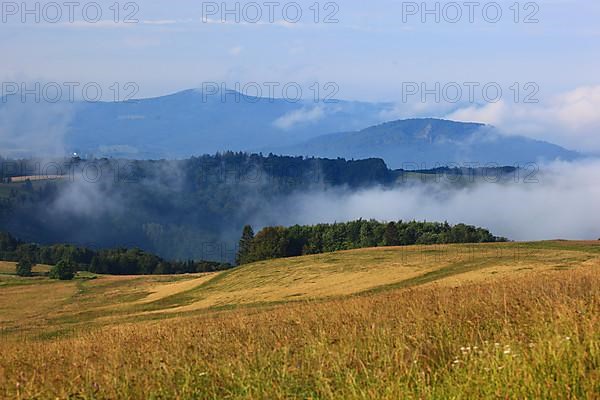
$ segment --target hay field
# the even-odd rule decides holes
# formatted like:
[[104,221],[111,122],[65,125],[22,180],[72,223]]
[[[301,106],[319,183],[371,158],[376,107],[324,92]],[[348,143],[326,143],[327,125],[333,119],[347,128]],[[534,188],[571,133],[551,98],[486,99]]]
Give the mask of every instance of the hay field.
[[258,263],[216,274],[167,277],[95,277],[85,273],[72,282],[28,281],[0,274],[0,354],[0,396],[7,398],[291,398],[575,398],[598,398],[600,377],[600,242],[556,242],[434,246],[366,249]]

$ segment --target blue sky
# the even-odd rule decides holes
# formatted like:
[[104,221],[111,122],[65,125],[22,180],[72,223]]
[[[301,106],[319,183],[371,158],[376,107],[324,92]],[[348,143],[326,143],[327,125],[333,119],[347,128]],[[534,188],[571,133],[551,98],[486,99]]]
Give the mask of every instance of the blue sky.
[[[460,110],[438,104],[430,104],[399,108],[398,117],[417,115],[452,116],[457,119],[480,120],[511,128],[508,116],[521,115],[521,127],[538,123],[531,131],[531,136],[546,138],[544,109],[553,107],[552,116],[577,106],[575,114],[584,118],[584,124],[573,128],[573,121],[563,121],[565,128],[579,130],[600,127],[600,118],[591,111],[600,92],[600,3],[596,0],[546,0],[537,2],[519,1],[519,23],[514,23],[514,0],[497,2],[504,13],[498,23],[484,20],[482,8],[494,2],[481,1],[475,9],[473,24],[464,13],[459,23],[435,22],[430,15],[424,24],[419,14],[402,16],[409,2],[387,0],[319,2],[319,23],[314,23],[314,12],[310,8],[316,1],[298,1],[304,17],[297,23],[286,22],[282,8],[292,2],[280,1],[271,24],[265,14],[259,23],[236,23],[231,16],[223,24],[218,13],[203,20],[203,9],[209,2],[181,0],[163,1],[135,1],[135,8],[126,1],[120,3],[119,23],[114,22],[110,1],[97,1],[104,14],[98,23],[89,23],[82,18],[83,1],[75,11],[73,24],[66,15],[57,23],[35,22],[31,16],[22,24],[23,10],[4,10],[0,27],[0,79],[4,82],[97,82],[107,89],[113,82],[137,82],[140,97],[152,97],[200,86],[205,82],[226,82],[231,86],[236,82],[299,82],[305,89],[313,83],[335,82],[339,87],[338,97],[346,99],[399,102],[404,83],[497,82],[506,90],[514,83],[535,82],[539,89],[540,104],[529,107],[514,104],[505,93],[500,104],[473,104]],[[333,10],[339,22],[326,24],[321,20]],[[585,145],[600,150],[600,142],[587,135]],[[132,10],[139,23],[123,23],[122,19]],[[537,23],[524,23],[523,19],[533,12]],[[263,11],[268,10],[263,1],[257,1]],[[427,8],[433,8],[436,2],[428,1]],[[36,2],[27,1],[28,7],[33,8]],[[463,13],[469,10],[459,1]],[[451,2],[441,1],[440,8]],[[242,1],[240,7],[252,2]],[[42,1],[40,7],[50,2]]]
[[598,68],[600,61],[600,3],[592,0],[539,2],[538,24],[513,23],[512,1],[499,1],[504,13],[500,23],[489,23],[475,10],[475,23],[469,23],[465,14],[461,23],[435,22],[432,17],[424,24],[418,16],[408,16],[406,24],[402,20],[402,2],[382,0],[376,2],[358,1],[338,1],[337,24],[314,23],[310,6],[314,1],[300,2],[304,15],[298,24],[283,24],[282,11],[275,9],[276,23],[247,24],[220,23],[220,16],[210,16],[218,23],[202,23],[202,2],[177,0],[167,2],[138,1],[137,24],[114,23],[108,7],[114,2],[98,2],[104,11],[103,20],[95,24],[84,22],[79,12],[75,11],[76,23],[44,23],[20,23],[19,15],[6,17],[8,21],[1,25],[0,51],[3,56],[0,74],[2,81],[25,80],[117,82],[134,81],[139,84],[141,96],[153,96],[197,86],[206,81],[250,82],[254,81],[337,82],[340,88],[340,96],[348,99],[395,100],[400,82],[462,82],[466,81],[497,82],[538,82],[542,94],[548,95],[578,87],[598,84]]

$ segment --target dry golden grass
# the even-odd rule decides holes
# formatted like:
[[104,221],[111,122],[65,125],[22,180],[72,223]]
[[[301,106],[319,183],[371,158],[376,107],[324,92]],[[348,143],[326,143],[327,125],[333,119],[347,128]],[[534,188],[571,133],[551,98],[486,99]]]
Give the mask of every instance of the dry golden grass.
[[12,177],[11,180],[12,183],[20,183],[24,182],[28,180],[33,182],[36,181],[57,180],[61,179],[65,179],[68,177],[64,175],[33,175],[31,176],[26,176]]
[[[333,298],[393,287],[407,287],[426,284],[457,286],[469,282],[482,282],[486,280],[589,265],[597,265],[600,261],[600,243],[548,242],[528,244],[507,243],[475,245],[412,246],[406,247],[363,249],[287,259],[260,262],[225,272],[176,276],[99,276],[94,279],[77,279],[73,282],[53,282],[44,278],[19,278],[0,274],[0,288],[4,295],[0,301],[1,321],[8,321],[0,326],[0,333],[52,334],[75,329],[114,324],[135,320],[186,314],[192,312],[202,312],[214,308]],[[14,272],[14,263],[5,270]]]
[[48,283],[40,284],[34,285],[17,285],[1,288],[0,305],[0,324],[1,328],[0,332],[24,329],[31,329],[38,328],[45,329],[47,326],[46,317],[52,314],[56,308],[61,306],[66,300],[73,297],[77,292],[75,283],[60,283],[60,284]]
[[0,275],[0,335],[49,334],[77,328],[87,328],[92,326],[91,322],[105,318],[112,320],[114,315],[131,313],[136,305],[156,301],[163,297],[175,294],[193,287],[210,278],[211,274],[191,274],[178,276],[98,276],[93,279],[78,277],[72,281],[54,281],[44,277],[22,278],[6,275]]
[[82,276],[71,282],[52,282],[45,278],[20,278],[0,274],[0,398],[185,398],[362,398],[582,398],[595,399],[600,391],[600,301],[600,242],[543,242],[523,244],[457,245],[367,249],[257,263],[226,272],[202,275],[134,277]]
[[[0,261],[0,274],[14,274],[16,269],[16,263],[12,262]],[[49,271],[51,266],[40,264],[36,265],[32,268],[32,272],[37,273],[44,273]]]
[[265,308],[222,311],[199,316],[108,327],[71,337],[40,341],[25,339],[0,341],[0,394],[7,398],[71,398],[102,399],[217,398],[274,399],[295,398],[352,399],[491,398],[596,399],[600,388],[600,335],[599,314],[600,276],[595,269],[581,268],[576,270],[549,271],[514,279],[449,288],[419,287],[322,302],[302,302]]
[[183,280],[178,282],[167,284],[158,284],[150,289],[151,293],[145,297],[131,304],[146,304],[155,302],[193,289],[207,282],[211,279],[215,277],[216,273],[207,273],[195,279]]
[[15,271],[16,263],[3,261],[0,261],[0,273],[8,273],[12,274],[16,272]]
[[[349,295],[387,286],[400,285],[404,283],[434,281],[457,285],[466,280],[479,281],[515,273],[522,274],[550,270],[556,268],[574,268],[588,262],[600,263],[600,254],[590,253],[572,248],[531,248],[510,243],[498,244],[419,246],[363,249],[256,263],[234,270],[213,281],[192,295],[179,300],[190,303],[179,307],[155,309],[152,313],[188,312],[218,306],[314,299]],[[430,279],[418,282],[419,277],[427,277],[429,273]],[[600,243],[592,243],[599,251]]]

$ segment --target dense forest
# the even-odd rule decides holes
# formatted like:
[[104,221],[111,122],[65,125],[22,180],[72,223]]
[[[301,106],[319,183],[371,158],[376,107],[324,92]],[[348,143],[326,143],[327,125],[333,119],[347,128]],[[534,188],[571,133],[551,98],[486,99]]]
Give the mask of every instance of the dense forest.
[[[227,152],[181,160],[128,160],[106,159],[81,160],[76,158],[56,160],[0,160],[0,211],[0,230],[10,232],[25,241],[43,244],[69,243],[88,248],[139,248],[167,259],[198,259],[232,263],[235,259],[237,239],[244,225],[269,226],[285,223],[286,214],[296,205],[296,196],[330,190],[349,192],[375,187],[394,187],[414,184],[418,177],[427,175],[435,181],[440,176],[452,175],[452,185],[470,185],[471,176],[481,176],[485,170],[451,168],[438,171],[435,175],[389,169],[381,159],[354,160],[309,158]],[[496,169],[491,175],[498,173],[511,178],[514,169]],[[15,178],[25,176],[54,177],[46,180],[20,180]]]
[[287,228],[283,227],[266,227],[255,235],[251,226],[245,226],[240,241],[237,262],[241,264],[270,259],[361,248],[384,246],[395,246],[421,244],[471,243],[502,242],[508,239],[495,236],[485,229],[463,224],[451,225],[447,223],[421,222],[412,221],[407,223],[403,221],[384,223],[373,220],[361,220],[351,222],[302,226],[298,225]]
[[62,179],[5,183],[0,185],[0,230],[10,232],[26,241],[43,244],[66,243],[92,248],[136,247],[168,259],[197,259],[234,262],[238,234],[245,224],[252,223],[268,210],[268,204],[278,203],[295,193],[334,187],[360,188],[375,185],[393,185],[394,173],[380,160],[364,160],[356,161],[305,159],[301,157],[286,157],[225,153],[182,160],[77,160],[49,161],[35,160],[5,161],[0,175],[5,182],[15,177],[35,175],[62,175]]
[[70,245],[60,244],[45,246],[22,242],[8,233],[0,232],[0,260],[20,262],[26,260],[32,264],[40,264],[55,265],[61,261],[68,261],[75,264],[80,271],[87,271],[100,274],[128,275],[173,274],[209,272],[227,269],[233,266],[225,263],[202,261],[167,261],[157,256],[138,249],[126,249],[122,248],[116,249],[92,250],[87,248]]

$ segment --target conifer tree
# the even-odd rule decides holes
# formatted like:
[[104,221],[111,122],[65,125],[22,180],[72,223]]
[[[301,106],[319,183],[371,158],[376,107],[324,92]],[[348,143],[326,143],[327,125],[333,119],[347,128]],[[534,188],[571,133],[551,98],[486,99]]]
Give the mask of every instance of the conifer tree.
[[238,252],[236,258],[236,263],[239,265],[246,264],[252,261],[251,256],[252,247],[252,243],[254,239],[254,231],[250,225],[246,225],[243,229],[242,237],[240,239]]

